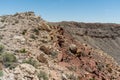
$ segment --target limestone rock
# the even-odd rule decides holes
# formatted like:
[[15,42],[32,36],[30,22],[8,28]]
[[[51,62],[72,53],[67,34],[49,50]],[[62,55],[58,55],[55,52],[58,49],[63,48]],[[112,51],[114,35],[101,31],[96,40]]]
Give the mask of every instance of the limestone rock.
[[14,72],[15,76],[15,79],[18,80],[39,80],[37,76],[37,74],[36,70],[32,65],[28,64],[22,64],[16,67]]

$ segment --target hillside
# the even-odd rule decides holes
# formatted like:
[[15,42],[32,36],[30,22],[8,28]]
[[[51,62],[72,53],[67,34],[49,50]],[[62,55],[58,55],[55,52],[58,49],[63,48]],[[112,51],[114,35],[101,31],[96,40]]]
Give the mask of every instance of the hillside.
[[117,24],[107,24],[93,23],[95,24],[89,23],[67,22],[62,22],[56,23],[48,22],[42,19],[41,17],[37,16],[32,12],[26,12],[24,13],[16,13],[15,15],[11,15],[1,16],[0,19],[0,79],[3,80],[119,80],[120,78],[120,67],[118,64],[120,60],[119,58],[120,48],[119,50],[120,42],[119,38],[120,36],[119,25]]
[[113,57],[114,57],[114,58],[120,65],[120,53],[119,55],[120,51],[120,24],[114,24],[110,23],[112,24],[108,23],[109,24],[105,23],[104,24],[98,23],[85,23],[69,22],[62,22],[59,24],[66,27],[62,27],[68,32],[76,39],[82,43],[85,43],[90,45],[96,49],[99,49],[107,53]]

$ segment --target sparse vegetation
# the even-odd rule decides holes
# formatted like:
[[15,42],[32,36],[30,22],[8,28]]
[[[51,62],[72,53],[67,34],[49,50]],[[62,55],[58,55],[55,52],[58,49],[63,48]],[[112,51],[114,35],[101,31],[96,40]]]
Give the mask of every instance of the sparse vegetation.
[[4,46],[0,44],[0,54],[3,52],[4,48]]
[[27,52],[25,48],[22,49],[18,52],[22,53],[26,53]]
[[1,69],[0,71],[0,77],[4,76],[3,75],[3,71]]
[[103,64],[99,62],[100,63],[96,63],[98,68],[98,70],[103,71],[101,70],[105,67],[104,66]]
[[74,66],[69,66],[71,67],[66,67],[71,71],[76,71],[76,67]]
[[52,58],[56,58],[58,54],[58,52],[54,50],[50,50],[50,54]]
[[30,58],[26,60],[23,60],[23,63],[27,63],[32,65],[33,66],[37,68],[37,61],[31,58]]
[[73,80],[77,80],[77,77],[73,74],[69,74],[71,75],[66,74],[66,77],[67,75],[68,79]]
[[2,55],[3,59],[3,63],[5,67],[14,68],[15,66],[15,62],[16,64],[17,60],[14,54],[9,53],[5,53]]
[[[120,70],[118,66],[111,57],[109,59],[109,57],[106,53],[115,54],[115,57],[120,51],[118,50],[119,44],[115,45],[117,40],[118,44],[119,42],[120,34],[119,36],[120,29],[120,25],[116,24],[106,24],[106,23],[102,25],[101,23],[78,23],[73,21],[71,22],[54,22],[52,23],[42,19],[38,19],[38,16],[36,16],[32,13],[27,12],[25,13],[18,13],[14,15],[8,15],[4,17],[0,15],[0,70],[0,79],[4,72],[4,78],[10,79],[6,76],[11,76],[11,74],[15,74],[14,77],[19,80],[23,79],[30,80],[28,79],[39,80],[92,80],[97,80],[95,79],[104,80],[119,80],[119,75]],[[116,60],[118,60],[117,57]],[[115,38],[115,43],[114,41]],[[18,61],[16,60],[19,59]]]
[[92,79],[88,79],[91,80],[95,80],[95,78],[90,78]]
[[39,80],[48,80],[47,74],[45,72],[41,71],[40,72],[38,75]]
[[15,58],[14,54],[8,53],[4,53],[3,56],[3,61],[6,62],[16,62],[16,56]]

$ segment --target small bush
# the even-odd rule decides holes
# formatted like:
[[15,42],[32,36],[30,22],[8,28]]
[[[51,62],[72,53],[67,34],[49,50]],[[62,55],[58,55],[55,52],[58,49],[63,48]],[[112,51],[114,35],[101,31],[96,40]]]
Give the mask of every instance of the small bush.
[[50,50],[50,54],[52,58],[56,58],[58,56],[58,52],[54,50]]
[[92,79],[88,79],[91,80],[95,80],[95,78],[90,78]]
[[4,76],[3,75],[3,71],[1,69],[0,71],[0,77]]
[[27,59],[29,60],[23,60],[23,63],[27,63],[33,65],[31,66],[37,67],[37,61],[31,58]]
[[40,79],[44,80],[48,80],[47,74],[45,72],[41,71],[40,72],[38,75],[39,80],[42,80]]
[[65,74],[68,79],[71,80],[78,80],[76,76],[73,74]]
[[3,61],[3,63],[5,67],[7,67],[11,68],[11,69],[15,67],[15,64],[17,61],[16,57],[13,55],[15,54],[5,53],[2,55]]
[[69,78],[71,80],[77,80],[77,79],[73,74],[69,75],[68,79]]
[[0,45],[0,53],[2,53],[4,49],[4,46],[2,45]]
[[71,66],[67,67],[70,71],[76,71],[76,67],[74,66]]
[[16,56],[15,58],[14,54],[6,53],[3,55],[3,61],[6,62],[16,62]]
[[9,68],[10,69],[14,69],[17,65],[17,63],[11,62],[6,62],[5,61],[4,66]]
[[20,50],[20,53],[26,53],[27,52],[25,48],[24,48]]

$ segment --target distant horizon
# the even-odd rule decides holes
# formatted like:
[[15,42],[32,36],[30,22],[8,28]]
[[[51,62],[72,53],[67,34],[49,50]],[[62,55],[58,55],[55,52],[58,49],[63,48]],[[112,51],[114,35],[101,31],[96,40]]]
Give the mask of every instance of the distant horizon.
[[4,1],[2,0],[0,3],[0,5],[3,7],[0,7],[0,16],[6,15],[10,15],[14,14],[18,12],[19,13],[23,12],[32,11],[37,15],[42,17],[45,20],[49,22],[53,22],[70,21],[80,22],[89,23],[113,23],[120,24],[120,9],[119,11],[120,4],[119,6],[120,0],[87,0],[54,0],[35,0],[37,1],[29,0],[12,0],[14,1],[4,0]]
[[[94,23],[107,24],[120,24],[120,23],[116,23],[108,22],[109,23],[105,22],[89,22],[77,21],[68,20],[64,21],[66,20],[58,21],[50,21],[46,20],[41,16],[37,14],[33,11],[31,12],[34,12],[36,16],[39,16],[44,20],[48,22],[54,22],[52,23],[57,22],[73,22],[86,23]],[[30,12],[32,11],[26,11],[24,12],[18,12],[10,14],[6,14],[0,15],[1,16],[13,15],[17,13],[21,13]]]
[[41,16],[40,15],[35,13],[34,11],[25,11],[23,12],[17,12],[9,14],[6,14],[0,15],[1,16],[13,15],[17,13],[21,13],[30,12],[34,12],[35,15],[38,16],[39,16],[44,20],[48,22],[74,22],[87,23],[94,23],[107,24],[120,24],[120,23],[107,22],[89,22],[77,21],[68,20],[64,21],[66,20],[56,21],[49,21],[45,19]]

